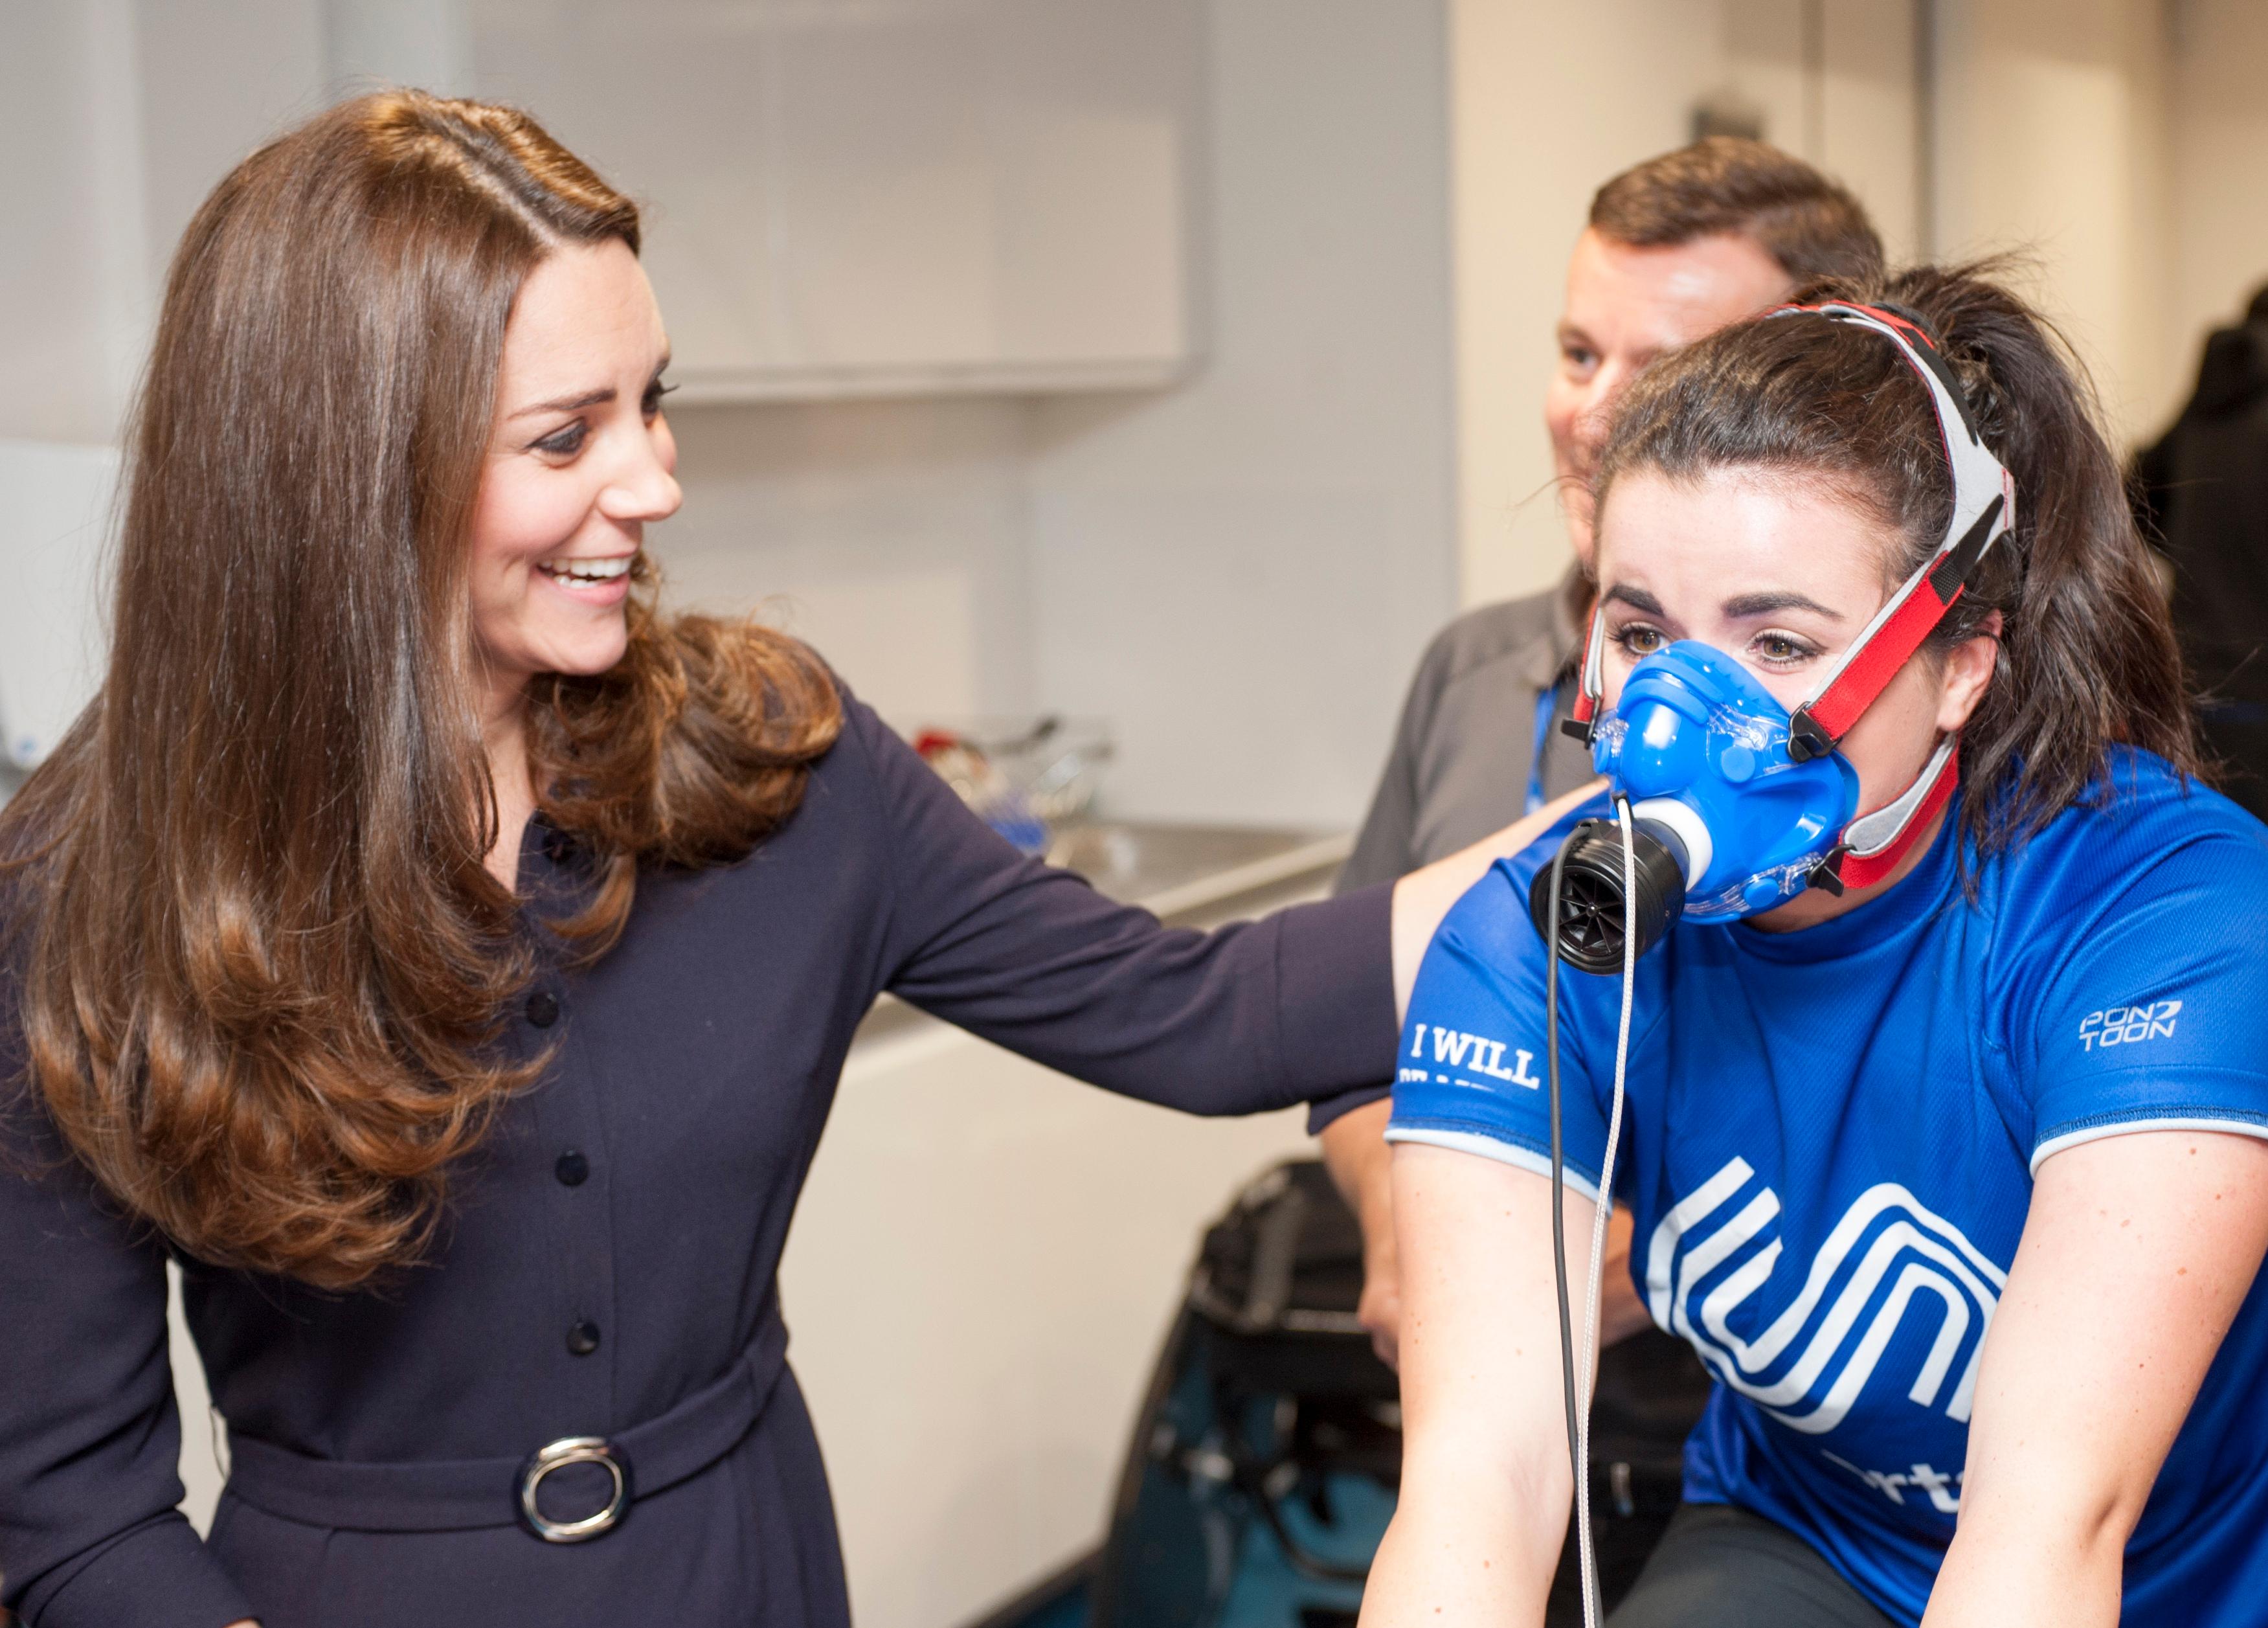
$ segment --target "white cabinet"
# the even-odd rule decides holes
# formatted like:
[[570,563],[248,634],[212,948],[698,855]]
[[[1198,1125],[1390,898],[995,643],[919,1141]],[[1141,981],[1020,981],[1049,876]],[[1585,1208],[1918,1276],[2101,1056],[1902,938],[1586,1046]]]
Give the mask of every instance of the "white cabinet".
[[1197,0],[665,0],[638,6],[556,0],[468,0],[474,78],[480,94],[521,104],[647,210],[647,260],[670,329],[686,400],[1145,386],[1171,379],[1189,359],[1185,210],[1200,41]]
[[[851,1050],[788,1241],[779,1281],[794,1363],[825,1451],[857,1622],[864,1628],[934,1628],[977,1619],[1097,1543],[1153,1364],[1203,1231],[1247,1179],[1278,1159],[1313,1153],[1300,1109],[1230,1120],[1196,1119],[1092,1089],[903,1007],[870,1022]],[[1101,831],[1094,868],[1110,890],[1138,895],[1174,925],[1209,926],[1322,894],[1351,843],[1326,838],[1154,887],[1111,873],[1111,833]],[[1201,857],[1223,833],[1197,830],[1183,853]]]

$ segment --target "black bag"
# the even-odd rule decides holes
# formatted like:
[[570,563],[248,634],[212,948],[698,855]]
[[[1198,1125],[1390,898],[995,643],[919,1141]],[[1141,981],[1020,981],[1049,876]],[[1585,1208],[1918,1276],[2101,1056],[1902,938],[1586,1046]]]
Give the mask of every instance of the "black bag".
[[[1318,1160],[1279,1164],[1251,1182],[1205,1237],[1185,1300],[1169,1331],[1139,1417],[1089,1588],[1092,1628],[1352,1628],[1369,1563],[1393,1510],[1402,1456],[1398,1381],[1377,1358],[1355,1315],[1363,1280],[1360,1228]],[[1608,1353],[1627,1381],[1610,1395],[1604,1371],[1594,1419],[1593,1521],[1603,1592],[1610,1606],[1627,1589],[1677,1506],[1682,1484],[1679,1449],[1707,1389],[1697,1363],[1682,1344],[1657,1336],[1625,1342]],[[1581,1623],[1571,1534],[1546,1621],[1554,1628]]]

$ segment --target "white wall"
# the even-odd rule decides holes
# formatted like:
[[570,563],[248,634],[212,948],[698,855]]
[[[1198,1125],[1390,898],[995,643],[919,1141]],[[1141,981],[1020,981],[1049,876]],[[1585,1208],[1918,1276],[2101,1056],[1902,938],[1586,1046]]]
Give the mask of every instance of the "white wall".
[[896,723],[1034,706],[1113,719],[1122,748],[1103,797],[1118,815],[1333,826],[1360,817],[1416,653],[1453,607],[1444,39],[1432,8],[1351,0],[1216,0],[1210,11],[1196,221],[1202,361],[1190,382],[1163,391],[1076,396],[688,409],[677,413],[687,507],[654,543],[674,593],[719,608],[769,603]]
[[1202,371],[1190,385],[1154,396],[1101,402],[1061,398],[1037,407],[1031,490],[1036,674],[1045,704],[1119,719],[1123,753],[1107,792],[1115,808],[1145,815],[1346,825],[1359,819],[1382,759],[1401,693],[1420,647],[1454,606],[1452,393],[1447,304],[1446,38],[1434,7],[1363,0],[1215,0],[1210,15],[1207,193],[1197,282],[1207,301]]
[[0,438],[104,444],[113,439],[140,354],[149,300],[141,211],[141,162],[133,15],[124,0],[87,0],[87,4],[0,7],[0,149],[12,154],[12,196],[0,235]]
[[2178,398],[2192,385],[2204,333],[2234,320],[2251,293],[2268,282],[2268,7],[2257,0],[2181,0],[2171,10],[2169,40],[2172,56],[2168,93],[2173,228],[2170,237],[2171,269],[2160,335]]
[[[1940,0],[1939,247],[1948,258],[2011,247],[2034,255],[2036,268],[2018,280],[2063,328],[2095,379],[2113,432],[2129,439],[2141,433],[2172,405],[2186,365],[2168,353],[2164,335],[2173,248],[2166,158],[2168,32],[2160,0]],[[2249,70],[2258,86],[2264,65],[2256,60]]]
[[814,645],[869,703],[903,729],[976,714],[1023,711],[1035,706],[1026,528],[1030,404],[1001,397],[690,408],[673,413],[686,501],[678,517],[649,535],[671,602],[728,610],[753,608]]

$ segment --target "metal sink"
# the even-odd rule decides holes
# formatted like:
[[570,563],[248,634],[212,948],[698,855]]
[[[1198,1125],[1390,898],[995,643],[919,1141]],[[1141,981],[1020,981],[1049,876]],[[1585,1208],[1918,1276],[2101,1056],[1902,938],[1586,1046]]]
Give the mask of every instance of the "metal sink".
[[1281,829],[1129,822],[1100,822],[1059,831],[1046,855],[1049,863],[1074,870],[1114,899],[1145,906],[1161,917],[1336,865],[1346,852],[1346,837]]

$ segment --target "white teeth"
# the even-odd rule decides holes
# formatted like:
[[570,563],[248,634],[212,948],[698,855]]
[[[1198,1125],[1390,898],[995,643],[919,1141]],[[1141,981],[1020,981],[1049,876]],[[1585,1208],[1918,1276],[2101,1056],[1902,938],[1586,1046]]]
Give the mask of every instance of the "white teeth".
[[545,563],[538,568],[558,579],[572,582],[599,582],[615,579],[626,575],[630,569],[632,556],[605,559],[576,559]]

